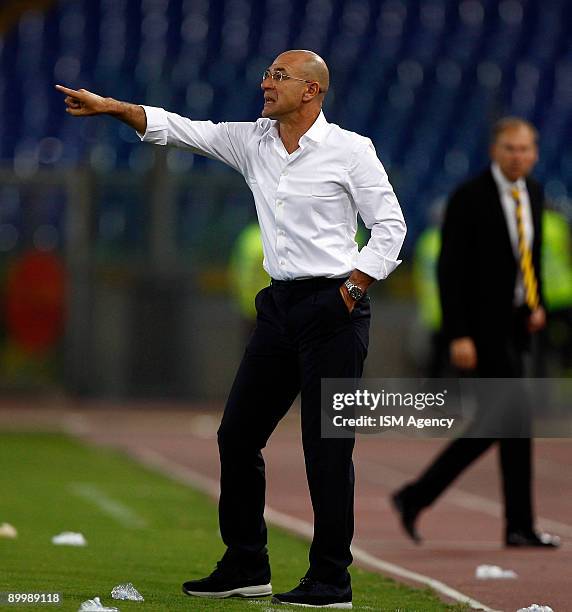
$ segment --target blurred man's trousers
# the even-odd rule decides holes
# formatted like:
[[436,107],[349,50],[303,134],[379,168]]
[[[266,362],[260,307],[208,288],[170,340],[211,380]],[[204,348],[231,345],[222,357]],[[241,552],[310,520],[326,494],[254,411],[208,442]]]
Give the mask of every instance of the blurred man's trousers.
[[[499,438],[491,437],[463,437],[452,441],[418,479],[407,488],[408,501],[418,507],[423,508],[433,503],[441,494],[468,466],[485,452],[493,443],[498,442],[500,454],[499,458],[505,507],[505,526],[508,531],[531,530],[533,525],[533,516],[531,486],[532,445],[530,437],[530,422],[524,405],[520,430]],[[484,341],[477,342],[478,365],[476,374],[481,378],[520,378],[523,374],[523,343],[520,316],[517,312],[514,328],[492,335]],[[495,410],[494,406],[479,406],[479,411]]]
[[[230,393],[218,435],[221,466],[221,492],[219,506],[220,532],[231,556],[247,563],[265,550],[267,539],[266,525],[263,516],[265,501],[265,467],[261,451],[280,420],[300,392],[302,437],[307,478],[314,514],[314,535],[310,551],[308,576],[323,582],[347,582],[347,568],[352,560],[350,549],[353,532],[354,469],[352,459],[354,439],[329,439],[321,437],[321,378],[360,378],[368,346],[370,315],[369,297],[360,300],[350,315],[339,291],[343,279],[316,278],[296,281],[275,281],[256,296],[257,325],[248,344]],[[284,489],[300,484],[284,481]]]

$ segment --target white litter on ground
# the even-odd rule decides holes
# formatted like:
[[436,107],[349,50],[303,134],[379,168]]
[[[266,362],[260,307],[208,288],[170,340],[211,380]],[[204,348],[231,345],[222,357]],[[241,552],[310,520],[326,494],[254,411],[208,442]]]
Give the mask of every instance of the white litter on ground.
[[475,577],[478,579],[514,579],[518,577],[516,573],[512,570],[507,570],[495,565],[479,565],[475,571]]
[[12,525],[8,523],[2,523],[0,526],[0,538],[16,538],[18,534],[16,528]]
[[517,612],[554,612],[552,608],[550,606],[533,603],[528,607],[524,608],[520,608]]
[[56,545],[82,546],[86,546],[87,542],[83,534],[74,532],[64,532],[52,537],[52,543]]
[[78,611],[79,612],[119,612],[118,608],[114,607],[107,607],[102,604],[99,597],[95,597],[94,599],[85,601],[82,603]]
[[121,584],[116,586],[112,589],[111,594],[112,598],[121,600],[144,601],[143,597],[137,590],[131,582],[126,584]]

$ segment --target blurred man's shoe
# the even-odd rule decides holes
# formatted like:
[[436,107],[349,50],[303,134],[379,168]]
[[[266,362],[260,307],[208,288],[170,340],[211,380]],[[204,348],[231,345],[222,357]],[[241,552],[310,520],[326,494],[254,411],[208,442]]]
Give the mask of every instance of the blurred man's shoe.
[[288,592],[274,595],[271,603],[295,605],[307,607],[323,607],[341,609],[352,609],[352,590],[349,581],[347,586],[341,587],[336,585],[323,583],[308,577],[303,577],[296,588]]
[[418,545],[422,540],[416,528],[415,524],[421,508],[411,502],[408,498],[408,487],[405,487],[398,491],[391,496],[391,501],[393,506],[399,515],[402,527],[410,538]]
[[240,597],[260,597],[272,595],[272,587],[270,581],[270,567],[264,567],[257,570],[248,570],[243,567],[219,561],[215,570],[207,578],[186,582],[181,586],[184,593],[191,596],[217,598]]
[[556,548],[560,547],[560,538],[554,535],[540,532],[538,533],[533,530],[519,530],[515,531],[507,531],[506,538],[506,547],[533,547]]

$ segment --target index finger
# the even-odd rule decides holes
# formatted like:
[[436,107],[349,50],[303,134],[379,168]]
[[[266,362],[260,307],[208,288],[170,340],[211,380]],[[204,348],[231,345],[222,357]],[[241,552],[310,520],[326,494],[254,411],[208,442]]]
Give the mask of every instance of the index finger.
[[61,85],[58,84],[54,86],[57,90],[68,95],[75,97],[81,96],[80,92],[76,91],[77,90],[70,89]]

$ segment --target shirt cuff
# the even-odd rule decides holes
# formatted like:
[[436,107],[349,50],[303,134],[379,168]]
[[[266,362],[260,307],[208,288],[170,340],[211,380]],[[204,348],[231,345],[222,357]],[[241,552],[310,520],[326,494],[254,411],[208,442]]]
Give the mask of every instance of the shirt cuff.
[[144,134],[137,132],[138,135],[142,141],[155,144],[163,145],[167,144],[168,127],[167,114],[163,108],[146,106],[141,105],[146,115],[147,126]]
[[391,272],[396,269],[403,260],[396,260],[374,253],[366,244],[359,253],[356,265],[356,268],[377,280],[382,280],[388,277]]

